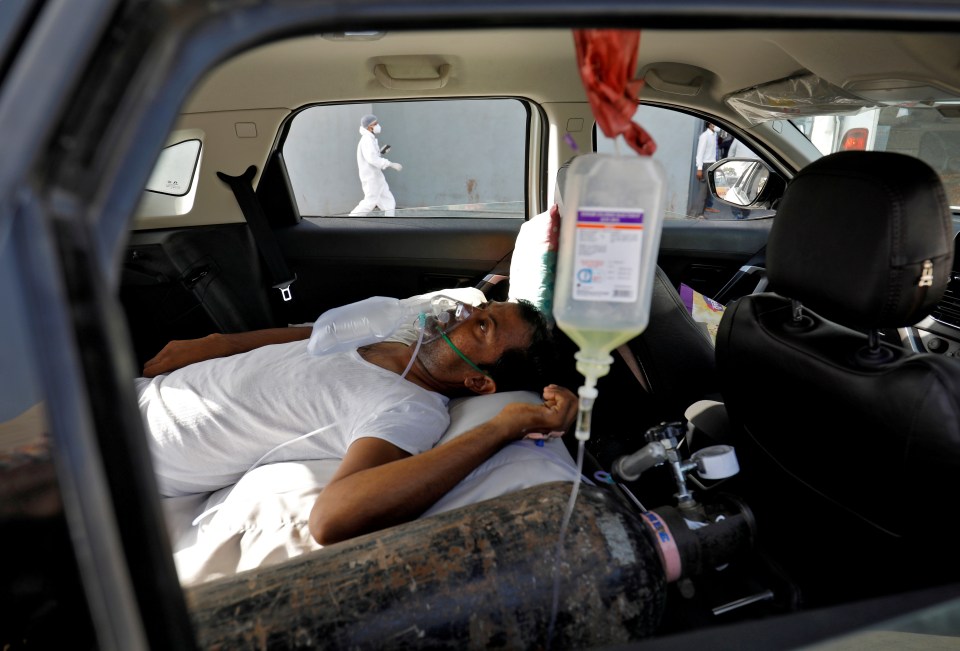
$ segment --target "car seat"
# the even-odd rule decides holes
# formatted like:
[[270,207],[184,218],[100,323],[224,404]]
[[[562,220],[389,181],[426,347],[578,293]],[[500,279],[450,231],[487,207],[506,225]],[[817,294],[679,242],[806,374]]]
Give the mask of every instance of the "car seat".
[[716,352],[723,399],[731,421],[741,472],[737,479],[742,496],[756,516],[758,541],[795,581],[808,607],[960,579],[952,538],[943,532],[959,492],[954,481],[960,466],[960,361],[929,353],[916,353],[884,339],[884,332],[918,323],[940,299],[949,280],[954,252],[950,210],[938,175],[920,160],[895,153],[857,151],[831,154],[802,169],[787,187],[768,240],[767,265],[770,292],[745,296],[728,305],[719,327]]

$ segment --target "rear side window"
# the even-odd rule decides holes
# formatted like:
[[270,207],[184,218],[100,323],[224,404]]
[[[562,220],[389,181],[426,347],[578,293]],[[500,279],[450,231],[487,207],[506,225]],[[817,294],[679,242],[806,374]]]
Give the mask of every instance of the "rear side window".
[[164,148],[161,153],[146,186],[146,191],[173,196],[181,197],[187,195],[191,191],[200,154],[201,142],[196,139],[190,139]]
[[202,159],[202,142],[200,138],[186,138],[164,148],[161,152],[145,187],[137,215],[141,217],[164,217],[188,214],[193,207],[197,192],[197,175]]
[[[314,106],[300,112],[294,118],[282,150],[300,214],[305,217],[346,216],[390,217],[524,217],[526,213],[525,197],[525,174],[529,113],[525,104],[515,99],[480,99]],[[383,153],[358,165],[358,147],[365,138],[368,154],[373,142]],[[361,119],[369,115],[376,116],[381,132],[361,135]],[[402,168],[384,167],[383,159]]]

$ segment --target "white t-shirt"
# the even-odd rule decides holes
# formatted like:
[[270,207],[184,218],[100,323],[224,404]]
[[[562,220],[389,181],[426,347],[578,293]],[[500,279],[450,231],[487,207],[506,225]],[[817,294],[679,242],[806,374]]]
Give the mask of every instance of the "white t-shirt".
[[327,356],[310,356],[305,341],[265,346],[243,354],[196,363],[166,375],[137,379],[139,405],[148,433],[160,493],[166,497],[209,492],[233,484],[267,452],[306,433],[323,429],[317,434],[275,450],[261,463],[313,459],[342,459],[351,443],[361,437],[381,438],[414,455],[433,447],[449,424],[448,399],[405,380],[397,374],[363,360],[355,350]]
[[705,129],[699,136],[695,162],[697,170],[701,169],[704,164],[711,164],[717,161],[717,137],[716,130]]

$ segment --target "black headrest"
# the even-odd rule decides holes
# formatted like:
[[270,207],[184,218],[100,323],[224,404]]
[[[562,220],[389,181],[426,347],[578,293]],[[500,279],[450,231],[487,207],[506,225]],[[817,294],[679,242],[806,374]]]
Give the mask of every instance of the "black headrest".
[[[767,269],[771,289],[783,296],[796,299],[825,318],[856,328],[902,327],[919,322],[941,298],[949,279],[953,257],[953,235],[950,210],[940,178],[927,164],[915,158],[897,153],[856,151],[830,154],[806,166],[790,181],[777,212],[767,245]],[[932,272],[929,286],[920,279]]]

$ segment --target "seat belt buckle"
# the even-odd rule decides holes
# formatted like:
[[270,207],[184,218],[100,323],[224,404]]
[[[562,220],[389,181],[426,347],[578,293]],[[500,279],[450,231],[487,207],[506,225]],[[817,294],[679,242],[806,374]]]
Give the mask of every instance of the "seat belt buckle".
[[273,285],[273,287],[279,290],[282,298],[284,302],[288,302],[292,300],[292,296],[290,288],[290,285],[297,280],[297,276],[295,274],[292,279]]

